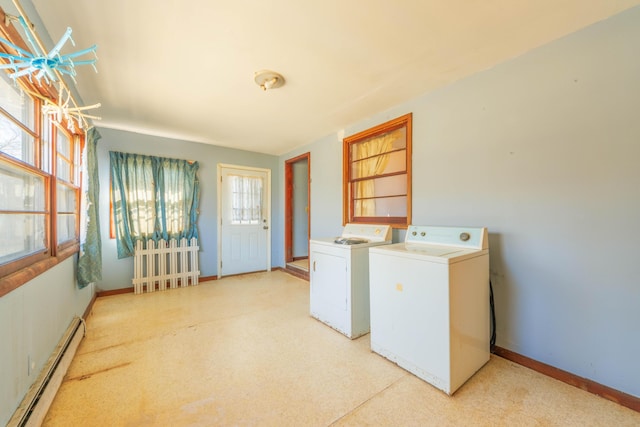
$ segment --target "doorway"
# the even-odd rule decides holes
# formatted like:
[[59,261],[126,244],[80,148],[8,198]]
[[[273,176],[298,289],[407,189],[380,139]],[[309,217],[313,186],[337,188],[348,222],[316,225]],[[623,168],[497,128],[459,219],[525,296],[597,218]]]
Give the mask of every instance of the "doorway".
[[297,269],[308,273],[309,269],[308,264],[310,230],[310,153],[309,152],[285,161],[285,260],[287,268]]
[[271,199],[271,171],[267,169],[254,168],[241,166],[218,164],[218,250],[219,256],[218,277],[257,271],[271,270],[271,233],[270,229]]

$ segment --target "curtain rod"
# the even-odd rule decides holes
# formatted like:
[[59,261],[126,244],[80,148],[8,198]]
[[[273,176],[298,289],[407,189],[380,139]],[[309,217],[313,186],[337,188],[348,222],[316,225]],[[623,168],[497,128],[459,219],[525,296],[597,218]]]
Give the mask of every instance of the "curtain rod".
[[[34,24],[30,21],[26,13],[19,0],[13,0],[13,3],[22,17],[26,23],[29,31],[38,45],[42,52],[46,54],[47,50],[44,46],[42,41],[36,32],[34,28]],[[65,81],[64,80],[61,73],[57,69],[53,69],[60,82],[60,85],[64,87],[69,95],[72,102],[75,108],[79,108],[79,106]],[[79,116],[83,123],[84,123],[83,130],[89,129],[89,124],[84,116]],[[62,92],[58,91],[58,97],[61,98],[61,93]]]

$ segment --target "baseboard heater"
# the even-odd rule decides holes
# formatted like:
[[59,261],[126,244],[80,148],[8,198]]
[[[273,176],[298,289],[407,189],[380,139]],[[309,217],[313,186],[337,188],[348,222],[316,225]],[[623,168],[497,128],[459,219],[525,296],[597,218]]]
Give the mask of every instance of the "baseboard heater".
[[85,333],[84,321],[80,317],[75,317],[45,365],[37,379],[31,387],[9,421],[7,427],[37,426],[41,425],[66,373],[78,347]]

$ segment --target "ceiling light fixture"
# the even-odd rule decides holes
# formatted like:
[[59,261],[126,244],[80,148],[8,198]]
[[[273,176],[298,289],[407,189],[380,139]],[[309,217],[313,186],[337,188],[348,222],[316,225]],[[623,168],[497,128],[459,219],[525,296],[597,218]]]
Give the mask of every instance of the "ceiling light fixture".
[[285,81],[284,77],[278,73],[268,70],[262,70],[255,73],[254,80],[264,92],[268,89],[273,89],[278,88],[284,85]]

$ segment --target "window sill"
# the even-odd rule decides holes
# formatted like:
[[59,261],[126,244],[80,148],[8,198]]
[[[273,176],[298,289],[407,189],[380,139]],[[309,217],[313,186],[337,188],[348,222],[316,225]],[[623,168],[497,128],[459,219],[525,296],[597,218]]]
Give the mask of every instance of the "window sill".
[[5,295],[18,288],[61,262],[74,255],[79,252],[79,244],[76,243],[60,251],[56,257],[49,257],[34,263],[29,266],[17,271],[2,278],[0,278],[0,297]]
[[408,229],[408,221],[406,217],[356,217],[347,222],[349,223],[360,224],[371,224],[388,225],[392,227],[392,229]]

